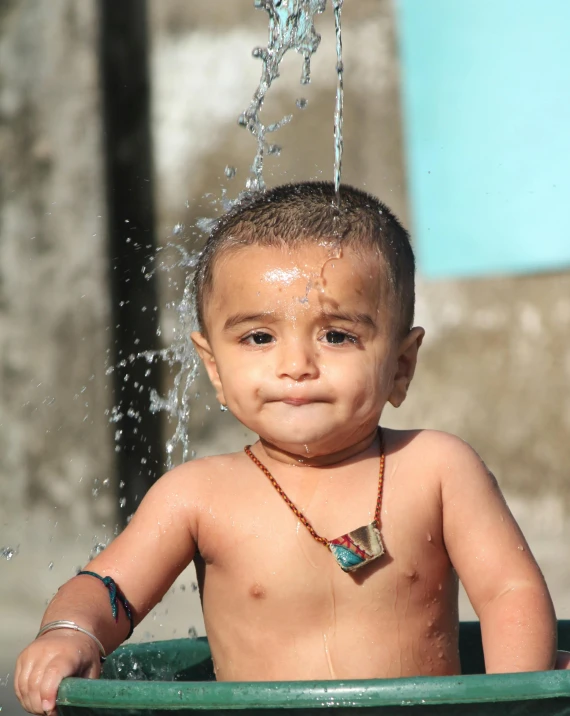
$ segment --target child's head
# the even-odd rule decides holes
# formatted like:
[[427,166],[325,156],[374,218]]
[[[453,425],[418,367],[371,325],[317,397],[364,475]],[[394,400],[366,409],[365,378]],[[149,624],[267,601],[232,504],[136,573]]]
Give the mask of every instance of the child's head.
[[200,332],[192,335],[220,399],[245,425],[289,453],[316,455],[327,454],[374,429],[386,401],[398,406],[405,398],[424,331],[411,328],[414,308],[414,258],[407,233],[389,210],[375,198],[353,188],[341,187],[340,210],[336,206],[334,188],[328,183],[306,183],[279,187],[236,206],[218,221],[198,262],[194,285]]
[[305,182],[281,186],[260,195],[255,195],[238,204],[218,220],[199,259],[194,279],[194,289],[198,321],[201,332],[207,331],[204,316],[204,306],[212,286],[214,267],[218,258],[225,253],[246,246],[263,246],[295,249],[301,246],[330,244],[333,251],[336,244],[342,249],[348,247],[369,260],[379,260],[379,278],[390,302],[396,334],[406,334],[413,325],[415,294],[415,260],[407,232],[387,207],[373,196],[344,184],[340,191],[340,211],[336,205],[336,197],[333,182]]

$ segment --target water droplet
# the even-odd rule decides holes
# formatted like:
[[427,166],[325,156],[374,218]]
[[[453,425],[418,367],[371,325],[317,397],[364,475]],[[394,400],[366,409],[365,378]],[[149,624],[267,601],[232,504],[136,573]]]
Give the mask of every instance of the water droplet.
[[90,554],[89,559],[92,560],[96,557],[102,552],[103,552],[107,545],[108,544],[104,543],[98,542],[99,543],[95,543],[92,549]]
[[226,405],[220,404],[220,411],[223,412],[228,412],[228,407]]
[[176,236],[180,235],[183,231],[185,226],[181,223],[176,223],[172,230],[172,235]]
[[518,550],[520,551],[524,551],[524,547],[521,543],[519,546],[518,544]]
[[189,638],[194,639],[195,639],[199,636],[195,627],[190,627],[188,630],[188,634]]
[[119,503],[120,508],[124,508],[126,505],[126,499],[127,498],[124,497],[120,498]]
[[304,98],[298,98],[296,101],[296,106],[300,109],[305,109],[308,105],[308,100]]
[[52,570],[54,566],[54,565],[53,561],[51,561],[48,566],[48,570]]
[[224,170],[225,176],[229,179],[231,179],[235,177],[237,173],[237,171],[236,167],[231,166],[227,165]]
[[17,556],[19,551],[19,546],[15,547],[4,547],[0,548],[0,556],[9,561],[15,556]]

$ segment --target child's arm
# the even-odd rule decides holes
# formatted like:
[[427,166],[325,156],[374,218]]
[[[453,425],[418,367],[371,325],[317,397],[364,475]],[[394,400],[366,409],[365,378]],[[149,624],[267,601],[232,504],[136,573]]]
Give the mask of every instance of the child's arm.
[[436,434],[437,452],[444,457],[439,459],[442,495],[444,538],[450,559],[462,582],[481,623],[486,669],[487,673],[499,673],[553,669],[556,657],[556,619],[551,599],[544,579],[517,524],[511,514],[494,478],[473,450],[460,440],[448,435]]
[[[183,466],[160,479],[149,491],[125,531],[104,550],[86,569],[114,579],[130,603],[135,624],[139,623],[163,596],[177,576],[191,561],[195,552],[195,509],[188,499],[190,476],[188,466]],[[19,656],[15,677],[15,690],[24,708],[34,714],[54,713],[57,688],[63,678],[74,675],[95,678],[100,673],[99,650],[95,641],[85,634],[67,629],[48,632],[31,643]],[[98,579],[87,575],[79,575],[63,585],[48,607],[41,625],[60,620],[72,621],[97,637],[108,655],[127,637],[129,623],[122,605],[118,605],[118,622],[113,618],[108,590]]]

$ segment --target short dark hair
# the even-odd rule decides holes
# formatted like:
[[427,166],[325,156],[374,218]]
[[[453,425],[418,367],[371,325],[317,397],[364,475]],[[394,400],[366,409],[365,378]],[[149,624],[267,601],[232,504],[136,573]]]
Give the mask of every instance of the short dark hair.
[[413,325],[415,294],[415,260],[408,233],[393,213],[375,197],[365,192],[347,185],[340,187],[340,201],[338,207],[333,182],[303,182],[279,186],[262,193],[255,193],[239,201],[216,221],[197,263],[193,281],[193,287],[197,318],[200,329],[204,330],[204,301],[212,286],[214,263],[224,250],[249,245],[274,246],[300,246],[310,242],[335,241],[355,249],[373,250],[383,258],[390,292],[395,302],[397,312],[395,329],[400,333],[406,333]]

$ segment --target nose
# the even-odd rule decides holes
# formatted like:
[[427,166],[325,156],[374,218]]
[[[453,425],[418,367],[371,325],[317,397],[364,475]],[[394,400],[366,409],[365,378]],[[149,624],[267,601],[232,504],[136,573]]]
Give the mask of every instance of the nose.
[[319,371],[317,359],[317,351],[311,341],[296,337],[286,341],[282,341],[279,347],[279,356],[277,368],[277,373],[279,378],[290,379],[297,381],[303,381],[312,379],[316,379],[319,375]]

